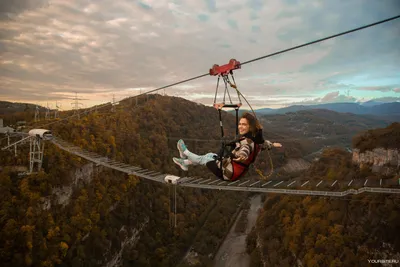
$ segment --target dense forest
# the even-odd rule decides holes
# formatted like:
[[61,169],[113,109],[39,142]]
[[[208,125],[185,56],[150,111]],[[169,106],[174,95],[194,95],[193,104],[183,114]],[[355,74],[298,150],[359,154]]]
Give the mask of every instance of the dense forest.
[[[3,101],[0,101],[0,110],[1,118],[3,118],[5,126],[6,125],[12,127],[16,125],[17,121],[32,121],[34,118],[35,111],[36,109],[36,105],[23,103],[15,103]],[[38,110],[42,113],[46,110],[44,107],[38,106]]]
[[[101,266],[118,261],[124,266],[184,266],[183,258],[190,248],[198,253],[198,266],[205,266],[213,261],[211,257],[222,241],[247,195],[243,193],[218,192],[198,189],[177,188],[177,227],[174,226],[172,187],[144,180],[95,166],[78,157],[67,154],[50,143],[46,143],[42,172],[27,176],[19,175],[11,166],[28,164],[29,147],[20,146],[17,158],[8,151],[1,151],[2,171],[0,175],[1,201],[1,229],[0,261],[6,266]],[[116,160],[149,169],[174,174],[182,173],[170,159],[178,154],[175,137],[181,137],[219,140],[218,115],[213,108],[193,104],[188,101],[177,98],[166,98],[156,99],[158,95],[140,99],[138,106],[134,100],[120,104],[115,112],[108,110],[99,110],[77,119],[63,120],[48,126],[56,136],[81,147]],[[218,142],[189,142],[188,147],[199,154],[220,148]],[[206,169],[199,166],[190,170],[187,175],[211,176]],[[234,117],[224,114],[226,130],[234,133]],[[57,192],[67,191],[73,189],[68,201],[62,201]],[[79,179],[77,174],[86,169],[91,170],[86,177]],[[33,127],[40,127],[40,123],[27,122]]]
[[353,147],[359,149],[361,153],[367,150],[371,150],[375,148],[396,149],[400,149],[400,122],[396,122],[384,128],[372,129],[355,136],[352,141],[353,143]]
[[[0,260],[4,266],[110,266],[117,262],[124,266],[211,266],[213,257],[240,210],[246,208],[249,194],[185,188],[177,187],[177,215],[173,214],[173,187],[148,181],[97,166],[82,159],[66,153],[50,143],[46,143],[42,172],[26,176],[16,170],[14,166],[29,166],[29,146],[20,146],[16,158],[11,151],[0,151],[1,166],[0,181],[0,223],[1,229]],[[293,266],[298,260],[305,266],[358,266],[360,261],[372,257],[383,241],[390,256],[399,249],[399,241],[394,234],[400,224],[398,197],[367,195],[338,199],[268,195],[256,227],[248,238],[247,250],[252,257],[252,266],[258,266],[262,261],[268,266]],[[14,123],[19,120],[26,120],[29,128],[46,128],[52,130],[55,136],[88,150],[118,161],[148,169],[183,176],[214,177],[202,166],[191,167],[188,172],[182,172],[172,161],[172,157],[177,155],[176,142],[182,137],[190,150],[199,154],[218,151],[220,147],[220,132],[218,114],[215,109],[179,98],[156,95],[150,95],[121,101],[113,113],[110,106],[86,111],[80,118],[72,117],[67,120],[33,122],[32,110],[18,111],[4,115],[5,123]],[[303,111],[291,114],[260,117],[266,139],[284,143],[284,148],[271,154],[274,168],[278,169],[286,163],[288,158],[302,158],[326,145],[339,143],[346,147],[351,144],[350,134],[375,125],[386,125],[386,121],[380,119],[355,121],[355,116],[348,120],[329,111]],[[298,179],[323,179],[328,180],[369,177],[381,178],[366,169],[360,169],[351,163],[351,154],[341,147],[323,149],[318,160],[304,173],[295,174]],[[235,116],[223,111],[225,134],[228,140],[235,137]],[[265,151],[255,163],[267,174],[270,168],[268,156]],[[197,258],[190,264],[183,259],[188,252],[197,252]],[[235,231],[243,231],[246,219],[242,217]],[[73,111],[63,112],[60,117],[73,116]],[[383,136],[390,136],[385,129]],[[253,169],[248,175],[256,174]],[[342,140],[342,133],[348,139]]]
[[262,266],[261,261],[268,266],[294,266],[299,262],[304,266],[373,266],[368,263],[368,259],[399,259],[400,241],[398,233],[400,226],[400,201],[398,197],[393,195],[365,195],[344,199],[333,199],[318,197],[302,197],[269,195],[260,214],[256,226],[248,237],[248,244],[247,248],[252,257],[251,266]]
[[[301,264],[303,266],[372,266],[367,259],[395,259],[400,260],[400,238],[397,234],[400,230],[400,199],[397,195],[373,194],[361,194],[344,198],[316,197],[309,196],[304,197],[268,194],[256,226],[249,235],[247,239],[247,252],[251,254],[252,266],[292,266]],[[400,179],[399,173],[388,175],[377,173],[372,173],[369,168],[361,168],[351,162],[352,154],[341,148],[329,148],[324,150],[318,161],[314,161],[308,170],[298,178],[303,179],[331,181],[335,180],[366,179]],[[364,144],[379,146],[386,144],[385,148],[397,148],[398,143],[388,143],[398,138],[398,123],[394,123],[386,128],[371,130],[364,134],[364,139],[355,138],[355,144],[362,146]]]

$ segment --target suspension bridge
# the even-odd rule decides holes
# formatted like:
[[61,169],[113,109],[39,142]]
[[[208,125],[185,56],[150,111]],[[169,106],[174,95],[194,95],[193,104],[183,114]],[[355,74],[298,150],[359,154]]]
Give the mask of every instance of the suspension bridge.
[[[379,187],[369,187],[367,183],[372,183],[366,179],[362,182],[353,180],[349,181],[340,181],[336,180],[332,182],[322,181],[313,181],[309,180],[305,181],[291,180],[275,180],[263,181],[249,177],[238,180],[233,182],[225,181],[215,178],[189,177],[179,177],[179,182],[177,186],[207,189],[239,191],[286,194],[341,197],[353,194],[359,194],[365,192],[375,193],[400,194],[400,188],[386,188],[382,186],[382,180],[379,181]],[[92,162],[98,166],[99,165],[131,175],[161,183],[166,183],[165,177],[169,174],[164,174],[156,171],[145,169],[109,159],[103,156],[83,149],[67,142],[59,138],[54,137],[51,142],[58,147],[63,150]],[[318,190],[318,188],[326,187],[336,189],[339,184],[347,185],[346,189],[342,191],[338,191]],[[361,184],[360,188],[353,188]]]

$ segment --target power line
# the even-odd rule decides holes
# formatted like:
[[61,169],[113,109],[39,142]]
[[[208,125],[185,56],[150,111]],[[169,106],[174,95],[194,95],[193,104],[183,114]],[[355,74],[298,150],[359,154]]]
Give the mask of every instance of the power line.
[[[334,38],[358,31],[391,21],[400,18],[400,15],[398,15],[393,17],[386,19],[370,24],[369,24],[356,28],[343,32],[313,41],[293,47],[276,52],[250,60],[240,63],[243,65],[257,61],[263,59],[284,53],[298,49],[307,46],[314,44]],[[139,96],[154,92],[170,87],[184,83],[204,77],[211,75],[208,73],[204,73],[206,74],[199,75],[192,78],[187,79],[171,84],[143,93],[141,93],[133,97],[139,97]],[[42,127],[50,125],[60,121],[66,120],[75,116],[79,116],[80,113],[78,113],[60,120],[43,125]],[[107,103],[109,104],[104,104],[97,108],[103,108],[113,103]],[[128,98],[130,97],[120,100],[122,101]]]

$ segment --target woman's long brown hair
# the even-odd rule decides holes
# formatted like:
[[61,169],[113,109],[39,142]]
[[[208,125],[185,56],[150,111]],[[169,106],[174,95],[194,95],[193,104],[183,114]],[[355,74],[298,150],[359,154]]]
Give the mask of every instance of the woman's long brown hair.
[[247,119],[247,120],[249,124],[249,129],[253,136],[255,136],[257,131],[261,129],[262,129],[262,127],[258,120],[254,117],[254,115],[248,112],[246,112],[241,116],[241,120],[243,118]]

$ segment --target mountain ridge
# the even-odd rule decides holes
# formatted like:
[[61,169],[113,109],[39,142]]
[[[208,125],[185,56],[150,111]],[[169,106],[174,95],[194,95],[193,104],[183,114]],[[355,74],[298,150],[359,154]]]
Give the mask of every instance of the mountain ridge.
[[282,114],[290,112],[294,112],[302,110],[319,109],[326,109],[342,113],[350,113],[362,115],[368,114],[377,115],[387,115],[396,114],[400,115],[400,102],[392,102],[390,103],[386,103],[368,106],[370,105],[366,106],[358,103],[332,103],[312,105],[293,105],[288,107],[276,109],[272,109],[268,108],[255,110],[256,113],[265,115],[270,114]]

